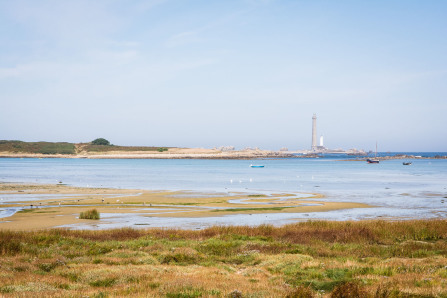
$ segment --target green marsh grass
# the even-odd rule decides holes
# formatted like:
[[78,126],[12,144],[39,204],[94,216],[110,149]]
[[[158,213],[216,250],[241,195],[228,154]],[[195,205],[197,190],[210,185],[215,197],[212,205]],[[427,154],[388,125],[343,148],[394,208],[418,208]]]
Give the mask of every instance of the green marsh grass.
[[90,210],[86,210],[88,211],[81,212],[79,217],[80,219],[84,219],[99,220],[100,218],[100,214],[96,209],[92,209]]
[[0,140],[0,151],[6,152],[23,153],[49,154],[75,154],[75,146],[73,143],[61,142],[30,142],[16,141]]
[[95,231],[58,229],[26,232],[0,231],[0,296],[93,296],[103,292],[112,297],[122,296],[185,297],[228,297],[232,293],[240,293],[244,297],[447,297],[447,223],[443,220],[420,220],[422,221],[305,222],[279,227],[264,225],[255,227],[239,226],[226,227],[217,226],[199,230],[167,229],[122,229]]
[[218,209],[213,210],[210,212],[231,212],[250,211],[280,211],[287,208],[294,208],[292,207],[259,207],[257,208],[236,208]]

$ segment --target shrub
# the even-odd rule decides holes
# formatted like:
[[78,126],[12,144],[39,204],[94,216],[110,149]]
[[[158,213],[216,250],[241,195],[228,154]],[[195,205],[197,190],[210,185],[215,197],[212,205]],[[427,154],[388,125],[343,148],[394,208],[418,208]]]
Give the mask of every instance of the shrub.
[[238,290],[236,290],[232,291],[231,293],[229,293],[228,297],[233,298],[239,298],[243,297],[242,292]]
[[288,294],[287,294],[286,298],[312,298],[316,296],[315,294],[309,287],[299,286],[293,290]]
[[331,294],[330,298],[354,298],[367,297],[367,292],[359,286],[359,284],[355,282],[346,282],[339,285],[335,288]]
[[91,144],[96,145],[103,145],[107,146],[110,145],[110,142],[107,140],[103,138],[98,138],[94,140],[91,143]]
[[160,147],[156,150],[159,152],[169,151],[168,150],[168,148],[162,147]]
[[99,220],[100,218],[100,214],[96,209],[92,209],[84,212],[81,212],[79,218],[82,219],[88,219]]
[[38,268],[45,272],[49,272],[53,270],[55,267],[56,269],[57,263],[42,263],[38,265]]
[[20,240],[18,239],[10,239],[6,238],[6,237],[2,239],[2,233],[0,233],[0,255],[15,255],[21,252],[22,250],[22,245]]

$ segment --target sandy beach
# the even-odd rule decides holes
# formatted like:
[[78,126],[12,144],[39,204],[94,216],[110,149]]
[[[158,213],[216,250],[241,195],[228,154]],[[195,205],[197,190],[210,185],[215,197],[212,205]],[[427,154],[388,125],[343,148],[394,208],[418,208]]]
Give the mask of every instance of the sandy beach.
[[[297,151],[279,151],[255,149],[236,150],[228,151],[222,151],[218,149],[194,148],[170,148],[162,152],[154,151],[104,151],[100,152],[90,151],[78,151],[74,154],[50,154],[32,153],[18,152],[0,151],[0,158],[67,158],[90,159],[217,159],[238,159],[243,160],[273,158],[303,158],[320,157],[319,154],[325,152],[315,152],[303,150]],[[425,156],[403,155],[378,156],[376,159],[383,161],[387,160],[402,159],[447,159],[447,155],[433,156],[435,157]],[[348,159],[345,161],[364,161],[369,157],[359,156]],[[349,153],[349,150],[337,152],[342,154]]]
[[277,151],[253,149],[247,150],[223,151],[216,149],[194,148],[170,148],[166,151],[161,152],[155,151],[108,151],[104,152],[80,151],[75,154],[42,154],[34,153],[12,152],[0,152],[0,158],[78,158],[101,159],[246,159],[269,158],[280,158],[295,157],[292,153],[285,151]]

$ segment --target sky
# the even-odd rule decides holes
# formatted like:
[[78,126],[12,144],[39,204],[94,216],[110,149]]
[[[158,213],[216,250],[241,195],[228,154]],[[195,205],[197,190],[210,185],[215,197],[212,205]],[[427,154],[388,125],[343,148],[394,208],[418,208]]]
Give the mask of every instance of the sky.
[[0,0],[0,140],[88,142],[100,136],[117,145],[139,145],[213,148],[222,146],[253,147],[276,150],[285,147],[290,150],[311,149],[312,114],[317,114],[318,136],[323,135],[325,147],[334,148],[374,150],[377,141],[379,151],[447,151],[447,1],[385,0],[372,1],[268,0],[231,0],[221,1],[199,0],[14,0]]

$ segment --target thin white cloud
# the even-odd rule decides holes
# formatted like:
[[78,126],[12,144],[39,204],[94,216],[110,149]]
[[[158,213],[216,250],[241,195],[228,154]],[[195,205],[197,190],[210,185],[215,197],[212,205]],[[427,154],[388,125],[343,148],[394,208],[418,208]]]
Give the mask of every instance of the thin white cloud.
[[181,46],[192,43],[201,41],[202,39],[198,37],[198,36],[197,32],[191,31],[187,31],[189,32],[183,32],[175,35],[171,37],[165,42],[165,46],[169,48],[180,46]]
[[253,11],[249,9],[250,10],[241,10],[235,11],[231,13],[223,15],[209,22],[190,30],[181,32],[171,36],[165,41],[165,46],[169,48],[185,45],[197,42],[204,42],[208,40],[205,36],[214,36],[215,33],[213,32],[216,28],[223,27],[232,22],[238,18],[243,19],[243,16]]
[[87,55],[92,61],[93,64],[97,64],[99,62],[103,62],[112,65],[117,65],[128,64],[135,61],[139,58],[139,52],[136,50],[114,51],[110,50],[93,50],[95,51],[90,51]]

